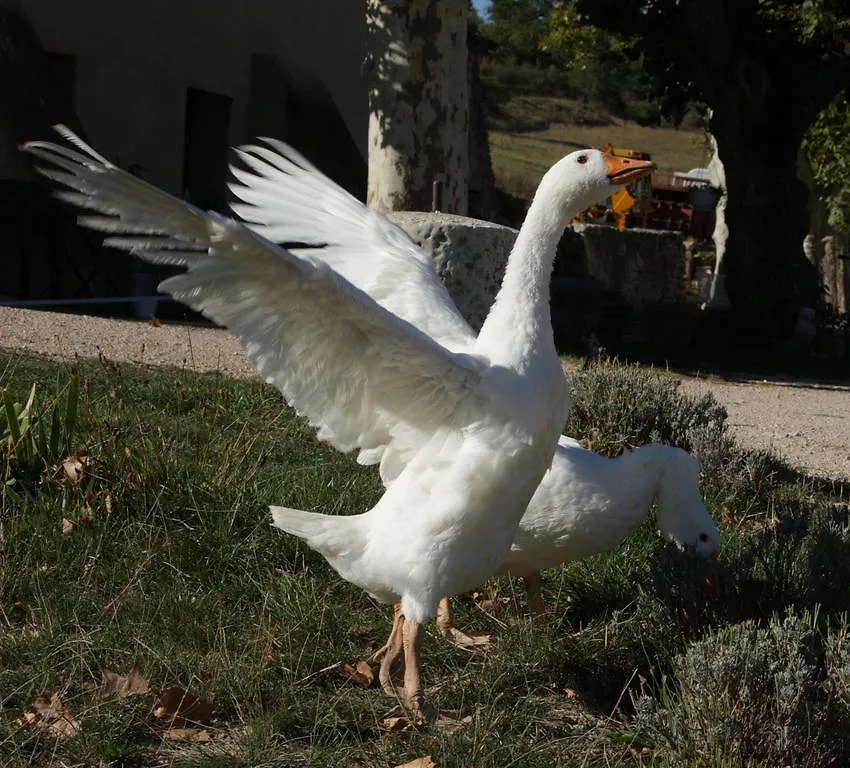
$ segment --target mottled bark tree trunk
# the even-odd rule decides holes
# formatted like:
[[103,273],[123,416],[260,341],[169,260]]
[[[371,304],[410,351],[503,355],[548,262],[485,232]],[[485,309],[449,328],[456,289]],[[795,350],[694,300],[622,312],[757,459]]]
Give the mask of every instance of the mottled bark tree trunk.
[[403,210],[429,210],[432,206],[433,182],[439,181],[441,192],[440,210],[466,215],[468,202],[468,82],[466,64],[467,0],[367,0],[369,90],[370,114],[369,135],[368,204],[382,211]]

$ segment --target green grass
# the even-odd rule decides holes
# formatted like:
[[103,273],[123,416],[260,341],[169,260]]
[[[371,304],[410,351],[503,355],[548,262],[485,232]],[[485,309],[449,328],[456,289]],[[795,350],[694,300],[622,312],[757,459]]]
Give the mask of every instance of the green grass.
[[[710,601],[698,587],[691,559],[660,543],[649,521],[614,552],[543,573],[543,588],[552,613],[546,621],[527,620],[521,584],[505,578],[493,581],[503,594],[517,599],[491,615],[479,610],[470,595],[457,599],[456,618],[464,629],[491,632],[497,640],[491,653],[470,655],[428,636],[423,654],[427,693],[436,706],[472,717],[458,731],[388,732],[381,723],[395,703],[376,688],[362,690],[330,667],[342,659],[353,662],[384,642],[392,613],[337,577],[318,554],[270,527],[266,509],[269,502],[348,515],[369,508],[382,492],[376,473],[314,441],[311,431],[285,408],[277,392],[259,382],[81,361],[82,391],[75,449],[87,451],[92,476],[76,484],[49,465],[28,483],[19,503],[5,495],[0,508],[0,754],[4,768],[55,766],[394,766],[429,753],[439,767],[647,766],[663,759],[664,729],[634,731],[632,697],[645,690],[673,708],[680,699],[671,683],[688,649],[726,627],[820,604],[819,620],[846,627],[842,614],[849,610],[850,546],[846,488],[801,479],[788,469],[762,477],[758,498],[744,523],[724,507],[730,478],[707,478],[712,510],[724,529],[722,599]],[[137,661],[154,687],[179,685],[213,702],[212,742],[200,746],[166,742],[151,714],[152,696],[100,701],[93,693],[103,667],[124,673]],[[0,383],[22,399],[36,380],[46,403],[68,381],[69,367],[19,354],[0,356]],[[56,691],[82,727],[76,736],[59,739],[15,722],[38,695]],[[85,505],[93,510],[93,522],[62,535],[61,519],[76,520]],[[836,726],[850,725],[850,708]]]

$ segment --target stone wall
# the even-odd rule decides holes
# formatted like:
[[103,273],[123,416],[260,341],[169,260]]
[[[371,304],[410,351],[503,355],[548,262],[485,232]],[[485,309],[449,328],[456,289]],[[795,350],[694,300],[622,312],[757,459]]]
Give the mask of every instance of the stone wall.
[[642,229],[620,230],[606,226],[581,224],[572,226],[567,238],[570,242],[563,267],[567,273],[592,277],[600,281],[608,292],[615,295],[634,309],[641,310],[652,304],[683,302],[685,298],[685,252],[681,236],[675,232]]
[[[553,324],[567,336],[585,337],[598,320],[606,301],[641,313],[657,310],[659,305],[677,305],[684,302],[685,255],[681,237],[676,233],[645,230],[621,230],[595,225],[577,225],[569,227],[562,242],[553,280]],[[432,254],[438,271],[461,312],[475,329],[480,328],[499,289],[506,261],[517,234],[516,230],[489,222],[441,213],[395,212],[388,217],[403,228],[419,245]]]

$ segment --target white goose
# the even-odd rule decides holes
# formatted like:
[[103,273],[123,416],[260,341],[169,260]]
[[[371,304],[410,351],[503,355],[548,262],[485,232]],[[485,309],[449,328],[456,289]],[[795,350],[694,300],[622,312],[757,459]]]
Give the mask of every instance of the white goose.
[[[319,436],[341,449],[359,448],[361,462],[379,462],[387,490],[372,510],[346,518],[273,506],[274,525],[298,536],[323,555],[340,575],[381,600],[402,605],[403,614],[392,636],[403,640],[405,663],[404,687],[400,692],[408,708],[420,715],[424,701],[418,661],[423,621],[435,616],[440,598],[476,587],[503,564],[519,521],[551,461],[568,405],[567,387],[553,343],[548,303],[549,274],[562,230],[575,213],[652,170],[651,163],[606,156],[595,150],[576,151],[562,159],[544,176],[509,259],[500,293],[477,339],[448,299],[425,289],[421,300],[439,319],[439,336],[392,312],[393,258],[381,267],[384,286],[375,286],[375,299],[354,285],[343,249],[352,244],[396,250],[394,260],[418,259],[426,285],[434,271],[407,237],[331,184],[284,145],[272,144],[295,163],[262,146],[240,154],[247,164],[283,174],[302,165],[301,194],[286,199],[292,206],[286,232],[270,223],[254,229],[189,205],[120,170],[64,128],[59,131],[81,151],[47,142],[31,142],[23,148],[63,170],[42,171],[50,178],[75,190],[63,198],[106,215],[80,218],[87,226],[118,234],[105,241],[153,262],[187,266],[187,272],[164,281],[160,288],[227,327],[237,335],[260,373],[319,429]],[[268,178],[254,177],[246,195],[273,196],[279,192]],[[325,254],[274,246],[270,240],[325,246]]]
[[[341,243],[337,246],[317,249],[314,253],[384,306],[447,347],[458,350],[471,349],[476,343],[475,331],[461,319],[442,282],[437,278],[431,259],[397,227],[364,206],[285,145],[268,139],[269,147],[245,147],[240,155],[251,170],[232,169],[240,184],[231,185],[232,192],[244,202],[231,207],[256,230],[276,242]],[[663,445],[644,446],[611,461],[587,450],[568,437],[561,436],[549,471],[544,477],[518,527],[509,555],[499,571],[525,577],[532,614],[544,613],[538,571],[613,548],[646,516],[654,496],[659,502],[658,524],[665,538],[706,558],[715,557],[719,546],[718,529],[699,498],[699,462],[680,449]],[[479,643],[454,627],[447,598],[440,603],[437,622],[443,634],[463,646]],[[398,464],[384,460],[381,467],[384,484],[392,483]],[[386,685],[391,656],[386,645],[378,655],[383,657],[382,680]],[[361,450],[360,461],[371,464],[384,448],[379,446],[375,454]]]
[[[689,550],[711,563],[719,551],[719,536],[716,525],[704,506],[700,493],[700,466],[698,460],[680,448],[659,444],[648,444],[626,452],[614,459],[606,458],[584,448],[575,440],[562,435],[554,456],[550,472],[545,475],[519,524],[509,553],[499,572],[523,577],[527,586],[530,610],[533,615],[543,615],[544,607],[540,590],[539,571],[613,549],[634,530],[647,515],[654,499],[657,504],[657,524],[663,536],[681,548]],[[438,624],[443,635],[463,646],[484,643],[486,638],[469,637],[453,626],[449,602],[446,598],[439,607]]]

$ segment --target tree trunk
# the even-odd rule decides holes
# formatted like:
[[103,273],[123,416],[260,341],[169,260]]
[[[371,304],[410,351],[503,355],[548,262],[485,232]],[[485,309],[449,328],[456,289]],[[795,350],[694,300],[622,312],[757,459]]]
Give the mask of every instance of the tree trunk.
[[370,124],[367,204],[382,211],[431,209],[434,183],[438,181],[440,192],[439,210],[466,215],[468,202],[468,82],[466,74],[468,0],[367,0]]
[[814,307],[818,297],[817,273],[805,256],[802,245],[809,229],[807,206],[808,191],[796,175],[796,159],[804,128],[788,114],[788,104],[795,103],[782,88],[770,87],[758,102],[735,99],[719,104],[712,117],[711,130],[717,141],[719,155],[725,166],[728,195],[725,213],[729,236],[726,245],[726,289],[739,327],[763,335],[784,336],[789,332],[801,307]]

